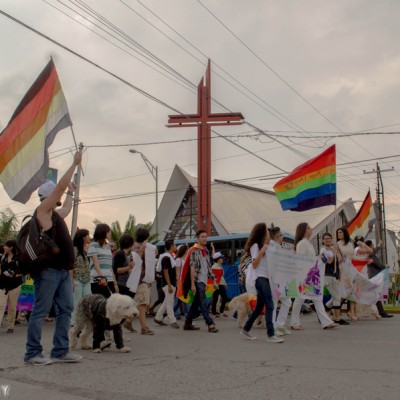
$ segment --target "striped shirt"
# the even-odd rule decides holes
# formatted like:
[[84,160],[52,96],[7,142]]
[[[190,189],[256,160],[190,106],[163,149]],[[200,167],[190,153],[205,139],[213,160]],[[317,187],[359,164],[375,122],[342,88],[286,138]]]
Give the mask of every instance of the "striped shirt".
[[97,257],[102,275],[110,282],[113,281],[112,274],[112,255],[110,246],[107,243],[102,246],[97,242],[92,242],[88,250],[88,256],[90,260],[90,280],[92,284],[94,277],[99,276],[95,268],[93,261],[93,256],[97,256]]

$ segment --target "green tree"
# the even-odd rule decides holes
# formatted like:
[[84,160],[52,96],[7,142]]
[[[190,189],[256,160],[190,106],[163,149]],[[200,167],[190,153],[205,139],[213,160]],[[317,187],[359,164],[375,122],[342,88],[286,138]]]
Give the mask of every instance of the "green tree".
[[[134,215],[130,214],[125,224],[124,229],[121,228],[121,224],[118,220],[111,223],[111,234],[112,240],[118,244],[120,237],[124,234],[128,234],[135,238],[136,234],[136,230],[139,228],[145,228],[150,231],[152,226],[151,222],[144,224],[140,223],[136,223],[136,219],[135,219]],[[151,235],[149,238],[149,242],[152,242],[156,240],[156,235]]]
[[10,208],[6,208],[6,209],[0,212],[0,242],[3,243],[7,240],[16,238],[18,232],[19,222],[17,217],[15,214]]

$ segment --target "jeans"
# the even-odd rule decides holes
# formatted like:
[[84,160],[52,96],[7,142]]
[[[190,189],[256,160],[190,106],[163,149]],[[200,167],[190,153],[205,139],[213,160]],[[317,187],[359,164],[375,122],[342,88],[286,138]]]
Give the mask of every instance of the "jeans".
[[74,289],[73,293],[74,299],[74,308],[73,312],[71,316],[71,325],[75,325],[75,320],[76,312],[79,302],[82,298],[93,293],[91,291],[91,286],[90,282],[89,282],[85,284],[80,281],[76,279],[74,281]]
[[188,313],[188,304],[183,302],[179,299],[176,296],[174,300],[174,305],[173,309],[175,317],[181,316],[180,315],[182,310],[185,315]]
[[257,299],[255,308],[247,320],[243,329],[247,332],[249,332],[258,316],[260,315],[265,305],[266,308],[265,313],[266,324],[267,334],[269,338],[275,335],[273,320],[273,315],[274,303],[272,297],[271,291],[270,284],[268,279],[263,277],[256,278],[255,287],[257,291]]
[[204,283],[199,282],[195,282],[196,291],[193,302],[186,317],[185,325],[192,325],[193,318],[197,312],[199,307],[200,307],[201,312],[205,321],[208,326],[215,324],[209,314],[207,304],[206,296],[205,292],[206,286]]
[[51,358],[59,358],[65,355],[69,350],[69,343],[68,332],[70,324],[71,314],[73,310],[73,299],[72,286],[69,271],[61,270],[50,268],[45,268],[37,275],[32,276],[34,283],[34,292],[35,298],[32,312],[29,319],[27,334],[26,352],[24,358],[25,361],[37,356],[42,356],[41,336],[44,319],[49,312],[54,301],[56,308],[56,315],[55,330],[53,338],[53,347],[50,354]]

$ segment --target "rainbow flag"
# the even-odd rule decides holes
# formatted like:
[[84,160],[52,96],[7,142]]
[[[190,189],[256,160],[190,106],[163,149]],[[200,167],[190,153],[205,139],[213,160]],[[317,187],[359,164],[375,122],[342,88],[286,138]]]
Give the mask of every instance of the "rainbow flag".
[[274,186],[274,190],[283,210],[288,210],[300,212],[324,206],[336,204],[336,155],[335,144],[318,156],[297,167],[287,176],[278,181]]
[[53,61],[50,61],[28,91],[18,106],[5,129],[0,133],[0,180],[11,199],[25,204],[32,194],[40,185],[46,181],[49,165],[48,149],[59,131],[72,125],[67,105]]
[[347,228],[348,231],[351,236],[360,235],[365,236],[369,230],[369,222],[373,213],[371,210],[373,206],[372,198],[369,190],[362,204],[355,217],[348,223]]

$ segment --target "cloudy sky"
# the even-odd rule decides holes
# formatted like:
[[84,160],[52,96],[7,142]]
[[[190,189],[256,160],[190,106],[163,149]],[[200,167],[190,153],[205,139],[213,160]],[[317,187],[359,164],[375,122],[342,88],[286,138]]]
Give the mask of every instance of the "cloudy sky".
[[[400,137],[386,133],[400,131],[400,23],[400,4],[397,0],[387,1],[362,0],[326,2],[309,0],[296,1],[186,0],[73,0],[0,0],[0,10],[46,35],[152,96],[156,101],[0,14],[0,130],[4,128],[22,97],[52,56],[55,62],[68,104],[78,142],[83,142],[85,149],[78,226],[94,230],[93,219],[125,222],[129,214],[134,214],[139,222],[153,221],[155,211],[155,183],[140,155],[129,154],[130,147],[140,151],[159,169],[160,202],[175,163],[179,164],[191,174],[197,176],[196,143],[196,128],[169,129],[165,127],[169,114],[197,112],[195,88],[205,71],[208,57],[212,63],[213,112],[241,111],[249,125],[215,128],[220,135],[231,136],[229,140],[218,138],[212,141],[212,177],[267,189],[271,189],[276,180],[261,180],[257,177],[288,171],[336,143],[338,159],[338,199],[362,200],[369,187],[375,198],[376,175],[363,173],[374,169],[378,160],[382,170],[395,169],[383,173],[388,227],[400,231]],[[50,150],[51,166],[63,173],[72,160],[73,141],[70,128],[59,133]],[[0,210],[9,207],[20,216],[32,211],[38,203],[36,193],[25,206],[11,201],[0,187]],[[357,131],[375,134],[353,136]]]

